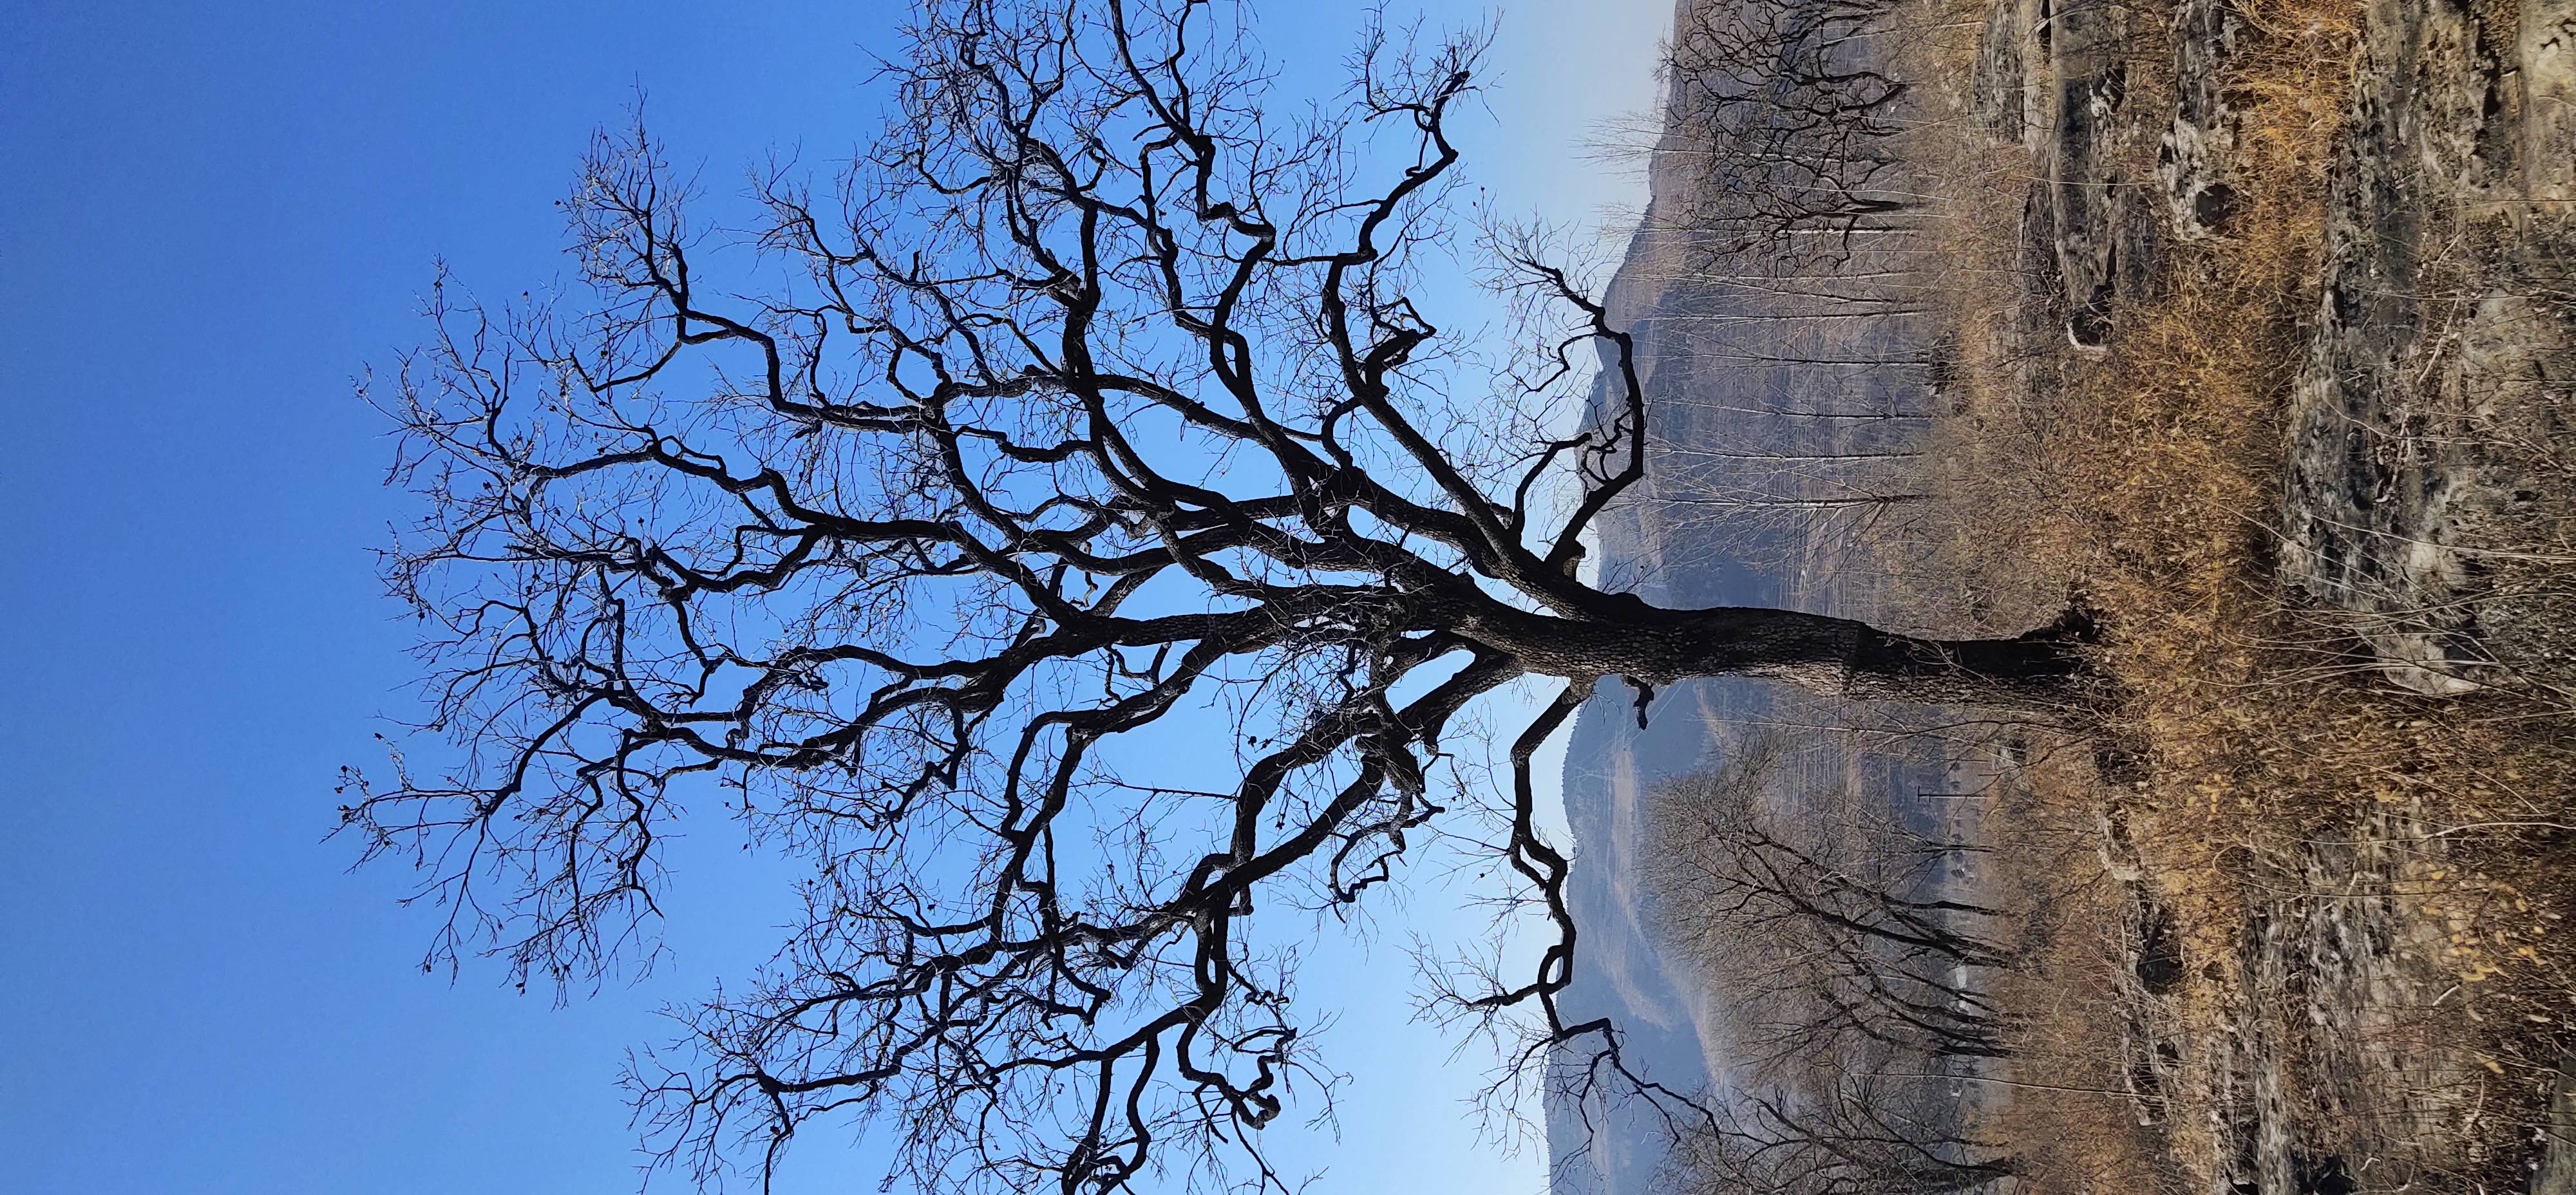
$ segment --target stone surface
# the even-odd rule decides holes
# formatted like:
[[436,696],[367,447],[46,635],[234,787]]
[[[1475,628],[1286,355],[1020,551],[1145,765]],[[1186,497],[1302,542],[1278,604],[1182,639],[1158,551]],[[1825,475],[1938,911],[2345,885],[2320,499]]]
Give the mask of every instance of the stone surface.
[[2460,694],[2508,677],[2562,671],[2548,617],[2534,617],[2532,591],[2493,581],[2513,564],[2498,549],[2546,503],[2565,499],[2524,475],[2576,450],[2564,417],[2576,371],[2567,266],[2571,245],[2568,206],[2554,199],[2575,169],[2560,151],[2576,56],[2564,51],[2568,2],[2537,0],[2518,13],[2410,0],[2374,0],[2368,11],[2359,83],[2330,179],[2321,301],[2307,363],[2290,397],[2281,572],[2290,589],[2345,625],[2401,685],[2431,694]]
[[2183,239],[2196,239],[2223,228],[2235,213],[2236,193],[2228,175],[2238,133],[2237,111],[2225,91],[2223,73],[2235,48],[2240,20],[2234,0],[2183,0],[2174,8],[2175,100],[2172,124],[2161,140],[2158,175],[2164,186],[2171,226]]
[[2000,142],[2021,142],[2028,124],[2025,111],[2029,86],[2026,46],[2029,40],[2020,0],[1995,0],[1980,38],[1969,94],[1969,119]]
[[2100,349],[2108,343],[2121,270],[2120,234],[2127,184],[2118,154],[2122,111],[2129,89],[2125,8],[2099,0],[2070,0],[2054,9],[2049,38],[2050,90],[2055,100],[2049,162],[2060,274],[2065,285],[2068,339],[2079,349]]
[[2576,0],[2521,0],[2516,58],[2522,93],[2521,151],[2525,198],[2538,203],[2563,204],[2576,202]]
[[2542,1132],[2539,1161],[2530,1186],[2531,1195],[2576,1195],[2576,1055],[2561,1060]]

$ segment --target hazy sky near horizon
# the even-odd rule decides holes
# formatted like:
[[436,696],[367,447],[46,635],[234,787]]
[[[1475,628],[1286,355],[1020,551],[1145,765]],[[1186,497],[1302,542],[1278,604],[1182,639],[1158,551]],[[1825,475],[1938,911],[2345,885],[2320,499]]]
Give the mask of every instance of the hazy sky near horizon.
[[[380,419],[351,396],[351,376],[421,337],[416,302],[439,255],[470,285],[504,294],[562,273],[556,211],[587,137],[644,89],[658,134],[715,182],[780,146],[823,160],[871,127],[861,48],[886,48],[892,8],[798,3],[716,10],[668,3],[190,4],[30,2],[0,28],[0,437],[0,606],[10,667],[0,707],[0,1011],[12,1044],[0,1066],[0,1190],[100,1192],[617,1192],[635,1187],[633,1140],[614,1080],[629,1050],[667,1037],[653,1010],[747,973],[775,944],[775,895],[725,841],[683,842],[668,959],[650,978],[555,1005],[470,965],[457,982],[418,970],[433,914],[395,906],[406,876],[385,868],[349,874],[350,844],[329,841],[337,766],[374,761],[381,715],[405,713],[409,627],[380,592],[369,553],[408,504],[379,485],[390,449]],[[1524,0],[1501,8],[1483,123],[1467,141],[1501,206],[1578,222],[1642,205],[1641,175],[1584,159],[1583,142],[1652,104],[1652,52],[1669,19],[1669,0]],[[1405,1021],[1402,956],[1336,946],[1314,964],[1348,999],[1328,1049],[1356,1078],[1320,1191],[1535,1191],[1541,1159],[1476,1149],[1455,1101],[1483,1076]],[[1361,5],[1303,3],[1270,50],[1297,63],[1340,55]],[[816,1151],[781,1191],[821,1190],[866,1160]],[[1482,22],[1495,6],[1442,0],[1418,7],[1434,25]]]

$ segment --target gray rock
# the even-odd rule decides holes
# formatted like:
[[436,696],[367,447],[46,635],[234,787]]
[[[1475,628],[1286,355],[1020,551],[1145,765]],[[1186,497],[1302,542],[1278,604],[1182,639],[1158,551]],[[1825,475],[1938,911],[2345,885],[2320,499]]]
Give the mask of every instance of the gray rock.
[[2521,95],[2521,143],[2519,147],[2526,199],[2541,203],[2560,204],[2576,202],[2576,0],[2521,0],[2516,55]]
[[2113,305],[2117,297],[2119,193],[2126,183],[2117,165],[2118,118],[2128,90],[2127,61],[2118,51],[2124,42],[2121,12],[2102,0],[2077,0],[2054,10],[2049,40],[2051,87],[2054,103],[2050,158],[2059,271],[2065,287],[2068,338],[2079,349],[2098,350],[2108,343]]
[[2164,185],[2172,228],[2185,240],[2197,239],[2223,227],[2235,212],[2238,195],[2228,175],[2237,144],[2238,115],[2223,86],[2224,71],[2235,48],[2240,20],[2234,0],[2184,0],[2175,7],[2175,111],[2170,129],[2163,135],[2159,155],[2159,178]]
[[2541,1158],[2530,1185],[2531,1195],[2576,1195],[2576,1054],[2561,1060],[2542,1131]]
[[2486,581],[2537,502],[2567,498],[2542,492],[2521,473],[2576,449],[2563,416],[2576,376],[2567,282],[2571,223],[2554,196],[2575,170],[2564,154],[2534,157],[2534,143],[2559,144],[2576,55],[2563,51],[2571,0],[2527,5],[2517,29],[2485,29],[2467,8],[2374,0],[2365,25],[2365,61],[2329,184],[2322,299],[2306,365],[2290,396],[2281,573],[2288,586],[2347,627],[2398,684],[2434,695],[2469,691],[2509,674],[2563,671],[2556,614],[2533,610],[2530,596]]
[[2026,49],[2029,25],[2020,0],[1995,0],[1980,38],[1969,93],[1969,115],[1972,122],[2002,143],[2017,143],[2024,139],[2031,86]]

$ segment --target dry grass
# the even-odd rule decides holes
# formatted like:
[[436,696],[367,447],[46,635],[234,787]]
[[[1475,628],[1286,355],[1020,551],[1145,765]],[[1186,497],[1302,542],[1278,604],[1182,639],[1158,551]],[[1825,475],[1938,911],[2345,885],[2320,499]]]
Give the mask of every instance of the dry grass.
[[[2282,1099],[2305,1148],[2373,1153],[2365,1190],[2408,1176],[2441,1187],[2507,1180],[2523,1158],[2516,1126],[2529,1124],[2576,1025],[2576,948],[2565,839],[2576,775],[2562,712],[2510,697],[2436,701],[2387,686],[2337,631],[2292,608],[2272,575],[2272,514],[2280,505],[2284,400],[2306,355],[2331,158],[2359,50],[2357,0],[2251,0],[2232,92],[2243,99],[2239,212],[2224,235],[2173,248],[2154,299],[2120,309],[2109,351],[2085,355],[2032,328],[2050,298],[2033,284],[2019,226],[2032,166],[2025,150],[1983,142],[1963,124],[1926,129],[1923,158],[1969,165],[1946,182],[1952,331],[1962,360],[1950,415],[1936,431],[1942,513],[1910,529],[1944,567],[1906,571],[1958,583],[1916,593],[1920,621],[2005,631],[2036,623],[2076,593],[2105,617],[2099,661],[2119,699],[2102,736],[2132,761],[2117,775],[2034,771],[2032,797],[2062,819],[2109,808],[2127,823],[2141,891],[2174,913],[2186,981],[2143,1013],[2133,979],[2090,942],[2119,939],[2120,901],[2078,912],[2097,933],[2063,933],[2019,995],[2029,1021],[2026,1072],[2078,1076],[2075,1086],[2112,1085],[2099,1060],[2142,1048],[2143,1016],[2177,1037],[2172,1086],[2148,1099],[2167,1152],[2144,1151],[2129,1110],[2038,1100],[2009,1112],[2017,1139],[2052,1143],[2035,1161],[2072,1189],[2174,1181],[2210,1190],[2243,1147],[2227,1137],[2258,1095],[2248,1048],[2277,1054]],[[2386,963],[2341,960],[2339,935],[2375,936]],[[2125,144],[2127,177],[2152,179],[2151,140]],[[1984,4],[1935,22],[1974,36]],[[2133,93],[2130,104],[2156,113],[2157,96]]]
[[1992,1133],[2017,1153],[2033,1190],[2072,1192],[2096,1190],[2142,1192],[2174,1188],[2175,1164],[2161,1113],[2155,1046],[2145,1032],[2104,1033],[2105,1026],[2143,1026],[2152,1011],[2136,970],[2142,927],[2135,886],[2113,873],[2113,861],[2093,848],[2099,832],[2092,808],[2064,796],[2090,787],[2094,778],[2086,752],[2064,749],[2039,754],[2029,767],[1997,777],[1996,812],[2011,823],[1994,831],[2015,848],[1998,856],[2011,862],[1996,879],[2014,905],[2049,915],[2033,924],[2031,964],[2000,976],[1997,995],[2021,1020],[2005,1100],[1995,1112]]

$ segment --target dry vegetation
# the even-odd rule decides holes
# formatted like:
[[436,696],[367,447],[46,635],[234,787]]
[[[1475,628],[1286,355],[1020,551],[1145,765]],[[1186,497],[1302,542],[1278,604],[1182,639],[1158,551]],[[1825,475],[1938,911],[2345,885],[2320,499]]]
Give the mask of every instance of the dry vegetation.
[[[1918,160],[1963,163],[1943,184],[1942,290],[1961,361],[1934,436],[1939,500],[1912,524],[1903,574],[1922,622],[2026,627],[2075,593],[2103,615],[2100,662],[2120,700],[2091,751],[2057,751],[2007,777],[2027,814],[2018,833],[2095,836],[2097,878],[2032,968],[2001,981],[2024,1021],[2016,1077],[2064,1097],[2017,1100],[2002,1115],[2038,1189],[2281,1189],[2519,1189],[2536,1124],[2576,1030],[2576,932],[2569,929],[2575,763],[2566,690],[2540,675],[2457,698],[2428,698],[2393,685],[2357,643],[2350,619],[2301,608],[2274,578],[2287,394],[2304,362],[2317,291],[2328,177],[2359,55],[2363,6],[2355,0],[2246,0],[2244,39],[2228,82],[2243,111],[2239,214],[2216,236],[2169,245],[2151,299],[2122,306],[2105,350],[2073,349],[2033,279],[2021,225],[2033,156],[1955,119],[1924,129]],[[2543,506],[2528,521],[2483,529],[2496,587],[2521,586],[2531,618],[2546,619],[2566,584],[2570,528]],[[1966,78],[1988,4],[1935,4],[1921,77]],[[2455,435],[2482,436],[2562,495],[2566,461],[2541,441],[2507,439],[2475,395],[2456,399]],[[2170,48],[2141,46],[2128,104],[2153,113]],[[2154,177],[2155,126],[2121,144],[2132,178]],[[2456,302],[2427,304],[2428,320],[2462,318]],[[2453,240],[2479,235],[2465,215]]]

